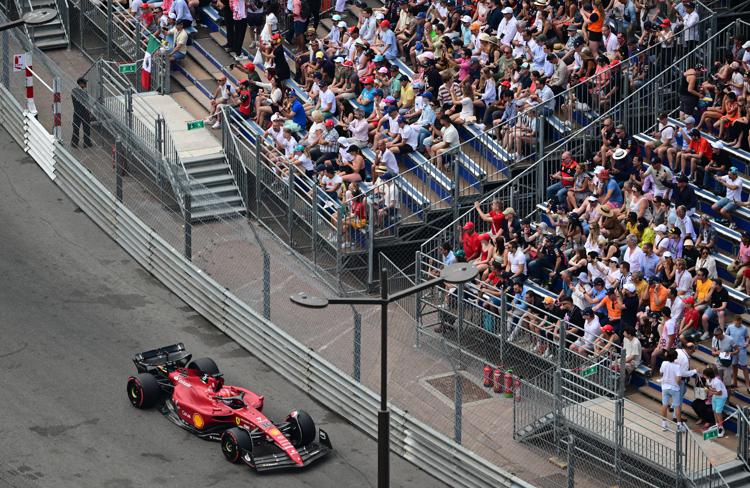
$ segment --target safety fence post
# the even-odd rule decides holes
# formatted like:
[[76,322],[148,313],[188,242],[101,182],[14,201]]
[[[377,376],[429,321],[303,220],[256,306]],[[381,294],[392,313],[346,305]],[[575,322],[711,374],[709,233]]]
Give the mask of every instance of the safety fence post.
[[52,81],[53,95],[53,135],[55,139],[59,141],[62,140],[62,129],[61,125],[62,121],[61,106],[61,82],[59,77],[54,77]]
[[361,376],[361,315],[355,308],[353,312],[354,323],[353,356],[353,377],[355,381],[360,382]]
[[184,197],[184,215],[185,213],[184,222],[184,253],[187,260],[192,261],[192,233],[191,200],[191,196],[189,192],[185,192]]
[[263,315],[266,320],[270,320],[271,316],[271,286],[270,263],[270,256],[264,249],[263,256]]
[[25,54],[25,64],[26,62],[25,71],[27,109],[30,114],[36,116],[37,110],[34,99],[33,77],[32,66],[32,55],[30,51]]
[[116,197],[119,203],[123,203],[123,162],[122,160],[123,156],[122,152],[124,148],[120,137],[117,135],[115,142],[115,151],[114,158],[115,164],[116,186]]

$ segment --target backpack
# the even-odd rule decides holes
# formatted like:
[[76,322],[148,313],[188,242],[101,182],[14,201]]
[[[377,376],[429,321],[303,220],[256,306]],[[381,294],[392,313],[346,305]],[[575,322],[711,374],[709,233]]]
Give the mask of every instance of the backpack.
[[310,6],[308,0],[302,0],[300,14],[302,18],[306,19],[306,20],[310,18],[311,11]]

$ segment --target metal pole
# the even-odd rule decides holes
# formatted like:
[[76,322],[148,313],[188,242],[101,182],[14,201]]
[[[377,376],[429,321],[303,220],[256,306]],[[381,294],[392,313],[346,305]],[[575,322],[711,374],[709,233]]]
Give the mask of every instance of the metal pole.
[[270,256],[264,249],[263,254],[263,315],[266,320],[270,320],[271,314],[271,287],[270,264]]
[[54,77],[52,81],[53,95],[53,135],[55,139],[59,141],[62,140],[62,131],[61,124],[62,120],[61,107],[61,82],[59,77]]
[[455,392],[454,399],[454,438],[457,443],[461,444],[462,422],[462,381],[460,371],[462,367],[462,331],[464,324],[464,283],[457,284],[458,310],[457,332],[458,354],[457,368],[455,368],[454,373]]
[[127,119],[126,121],[128,129],[133,129],[133,90],[131,86],[128,86],[126,92],[126,113]]
[[2,64],[2,82],[4,86],[8,87],[10,80],[10,65],[9,38],[9,34],[7,31],[3,31],[2,34],[2,58],[4,61]]
[[344,206],[342,205],[338,208],[336,224],[336,229],[335,231],[337,236],[336,241],[336,276],[338,287],[340,292],[343,292],[342,272],[343,264],[343,248],[345,244],[342,225],[345,215]]
[[123,203],[123,172],[122,157],[121,153],[123,149],[121,138],[117,135],[115,142],[115,159],[116,181],[116,197],[118,202]]
[[[501,293],[500,320],[500,364],[504,365],[506,343],[507,339],[507,333],[506,324],[508,319],[507,314],[507,302],[506,293]],[[482,312],[485,313],[490,313],[488,312]]]
[[113,29],[113,0],[107,0],[107,4],[106,6],[107,10],[106,31],[106,39],[107,43],[106,50],[107,59],[110,60],[113,58],[113,47],[112,45],[113,41],[112,37]]
[[625,383],[625,351],[623,347],[620,356],[619,365],[618,392],[615,407],[615,424],[616,428],[615,435],[615,451],[614,460],[617,485],[621,485],[623,463],[622,458],[622,453],[624,441],[624,419],[625,413],[624,409]]
[[191,205],[191,196],[189,192],[185,192],[184,197],[185,216],[184,225],[184,253],[187,260],[192,261],[192,228]]
[[355,381],[360,382],[361,376],[361,315],[355,308],[353,313],[354,317],[354,332],[353,355],[353,377]]
[[[421,291],[416,294],[415,301],[415,324],[416,328],[415,335],[415,347],[420,347],[420,337],[422,330],[421,303],[421,298],[422,294]],[[415,283],[420,283],[422,278],[422,264],[421,257],[422,255],[420,251],[416,251],[415,260]]]
[[262,141],[260,137],[256,137],[254,165],[255,167],[254,181],[255,187],[255,199],[256,217],[259,222],[261,219],[261,196],[262,188],[260,172],[261,167],[262,147]]
[[289,238],[288,244],[292,247],[295,245],[294,240],[294,191],[295,187],[296,165],[292,164],[289,167],[288,191],[287,200],[287,227]]
[[386,268],[381,268],[380,273],[380,295],[383,302],[381,306],[381,384],[380,393],[381,399],[378,414],[378,488],[389,488],[389,413],[387,401],[387,363],[388,325],[388,272]]
[[[544,155],[544,134],[546,123],[546,118],[543,116],[538,117],[537,140],[536,160],[538,161],[542,159]],[[542,181],[542,185],[545,183]]]
[[678,430],[675,435],[676,440],[675,457],[676,468],[675,487],[677,488],[682,488],[683,472],[683,451],[683,437],[684,433]]
[[562,322],[559,330],[558,359],[554,374],[553,383],[554,405],[553,434],[555,447],[559,455],[561,444],[560,434],[562,429],[562,424],[563,416],[562,412],[563,406],[562,393],[563,371],[564,358],[566,342],[566,323]]
[[454,222],[458,220],[459,216],[460,181],[459,176],[459,164],[458,157],[454,154],[447,155],[451,160],[453,170],[454,174],[453,183],[454,187],[453,189],[452,214],[452,221]]
[[367,280],[369,290],[371,289],[374,279],[374,254],[375,220],[375,212],[374,205],[369,205],[368,226],[367,244],[368,246],[368,276]]
[[320,217],[319,213],[320,189],[313,181],[314,186],[313,189],[312,216],[312,248],[313,264],[317,267],[318,239],[318,220]]
[[568,436],[567,461],[567,484],[568,488],[575,488],[575,438],[572,434]]

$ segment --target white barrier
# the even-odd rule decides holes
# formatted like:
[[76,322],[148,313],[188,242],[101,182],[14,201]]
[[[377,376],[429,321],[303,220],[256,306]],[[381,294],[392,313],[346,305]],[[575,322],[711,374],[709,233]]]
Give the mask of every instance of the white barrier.
[[[261,316],[184,257],[117,200],[110,192],[32,117],[25,117],[24,112],[5,87],[0,86],[0,121],[6,121],[5,127],[22,147],[77,205],[106,233],[157,279],[205,318],[278,373],[295,379],[295,384],[332,410],[363,430],[372,437],[376,437],[379,397]],[[405,459],[453,487],[476,488],[533,488],[529,484],[478,456],[392,405],[391,426],[391,450]]]

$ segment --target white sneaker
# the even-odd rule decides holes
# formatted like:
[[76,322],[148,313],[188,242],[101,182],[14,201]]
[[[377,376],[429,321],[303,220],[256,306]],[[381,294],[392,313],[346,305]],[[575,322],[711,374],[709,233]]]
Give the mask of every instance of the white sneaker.
[[662,420],[661,423],[661,427],[663,431],[667,431],[669,430],[667,424],[666,420]]
[[211,128],[214,129],[219,129],[221,127],[221,123],[218,121],[212,125]]
[[684,423],[682,422],[678,422],[677,425],[677,431],[680,432],[684,432],[686,429],[686,427]]
[[479,130],[484,131],[486,127],[485,124],[481,123],[476,123],[475,125]]
[[718,428],[718,438],[724,438],[726,434],[724,428]]
[[700,337],[700,341],[708,340],[709,336],[708,332],[704,332]]

